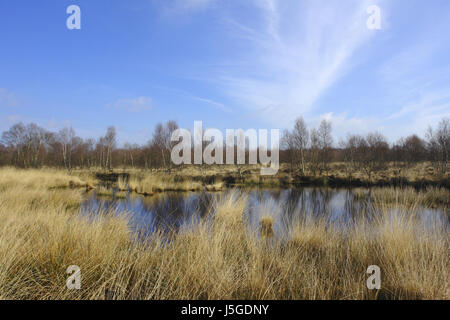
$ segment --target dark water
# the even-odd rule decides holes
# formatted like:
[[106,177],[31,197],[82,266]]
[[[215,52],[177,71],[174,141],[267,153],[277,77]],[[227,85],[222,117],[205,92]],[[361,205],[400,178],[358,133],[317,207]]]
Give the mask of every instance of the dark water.
[[[369,223],[380,215],[380,209],[365,198],[361,199],[353,190],[318,188],[303,188],[301,189],[254,190],[241,190],[249,195],[246,209],[244,213],[244,220],[249,228],[257,230],[261,217],[271,217],[274,222],[274,233],[281,236],[289,233],[290,228],[300,221],[312,221],[320,219],[343,229],[364,218]],[[190,227],[202,220],[210,221],[213,217],[215,207],[218,198],[223,197],[222,193],[195,192],[185,193],[163,193],[150,197],[144,197],[128,194],[126,199],[97,197],[94,191],[82,205],[82,214],[94,215],[106,212],[114,214],[126,212],[130,218],[130,222],[133,229],[140,234],[148,235],[158,230],[163,233],[175,231]],[[426,228],[448,228],[448,217],[447,208],[417,208],[418,220]],[[388,214],[393,216],[403,213],[396,209],[389,209]]]

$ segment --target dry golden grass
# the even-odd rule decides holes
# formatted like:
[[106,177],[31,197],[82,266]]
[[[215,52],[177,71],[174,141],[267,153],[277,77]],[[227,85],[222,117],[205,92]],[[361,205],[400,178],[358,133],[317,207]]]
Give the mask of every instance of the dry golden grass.
[[[129,190],[144,195],[152,195],[158,192],[173,191],[223,191],[228,186],[251,186],[280,187],[298,184],[313,185],[343,184],[348,185],[388,185],[399,184],[423,186],[428,184],[433,185],[439,184],[448,186],[449,174],[441,174],[428,162],[419,163],[409,167],[404,164],[388,163],[386,168],[372,173],[370,182],[366,173],[361,170],[356,170],[350,174],[346,169],[346,163],[334,162],[329,164],[329,170],[321,173],[317,172],[315,176],[310,171],[306,172],[306,177],[301,177],[298,170],[291,171],[291,166],[285,163],[281,164],[278,173],[273,176],[260,176],[261,165],[212,165],[208,166],[186,165],[173,168],[170,172],[165,169],[147,169],[123,168],[115,171],[115,173],[129,173],[130,179],[120,176],[116,186],[123,191]],[[86,183],[89,187],[101,184],[96,174],[100,173],[106,175],[113,173],[100,168],[92,168],[88,169],[72,169],[70,176],[77,177]],[[62,171],[45,169],[50,172],[68,175]]]
[[113,197],[114,193],[113,189],[112,188],[108,188],[104,186],[97,186],[95,190],[96,196],[103,197]]
[[131,190],[141,194],[152,194],[157,192],[174,191],[198,191],[203,189],[202,183],[189,180],[172,175],[160,173],[142,173],[140,174],[131,174],[130,178],[127,184],[123,179],[119,179],[119,185],[129,187]]
[[[91,219],[79,215],[76,204],[82,201],[81,191],[73,189],[50,189],[52,172],[33,172],[34,178],[25,178],[29,172],[4,175],[3,169],[0,173],[0,265],[0,298],[5,299],[373,299],[378,298],[401,299],[450,299],[448,281],[450,266],[448,255],[449,237],[447,229],[423,229],[417,220],[413,203],[407,208],[399,207],[396,216],[386,209],[371,225],[359,221],[345,232],[320,221],[301,221],[293,228],[289,240],[283,241],[275,237],[263,238],[243,226],[242,217],[247,200],[244,195],[235,190],[221,196],[211,210],[215,216],[213,227],[205,221],[193,228],[172,236],[169,243],[160,235],[155,235],[146,242],[137,241],[130,230],[126,214],[119,216],[106,212]],[[366,289],[366,268],[374,264],[380,266],[382,273],[382,289],[377,292]],[[79,265],[82,273],[82,290],[67,290],[66,285],[66,268],[71,265]],[[66,177],[60,177],[61,186],[71,180]],[[47,181],[43,189],[35,180]]]
[[0,190],[4,190],[6,188],[13,188],[17,186],[21,186],[32,189],[55,188],[76,188],[89,186],[89,183],[79,177],[79,175],[73,175],[66,172],[66,171],[54,169],[30,169],[24,170],[6,167],[8,168],[1,168],[0,183]]
[[[214,191],[224,189],[224,181],[232,177],[232,184],[248,186],[256,185],[277,187],[294,183],[302,183],[318,185],[330,183],[326,177],[332,177],[350,185],[354,183],[374,185],[386,185],[400,180],[404,183],[417,184],[427,183],[432,184],[443,183],[448,185],[449,174],[441,174],[428,162],[423,162],[408,166],[402,163],[387,163],[385,168],[371,173],[370,182],[366,172],[359,170],[352,171],[351,175],[346,169],[346,164],[339,162],[331,162],[328,170],[321,173],[317,172],[315,176],[309,171],[305,172],[307,177],[301,177],[298,170],[291,171],[291,165],[284,163],[280,164],[280,168],[277,174],[273,176],[260,176],[261,165],[216,165],[206,166],[186,165],[172,169],[170,173],[162,169],[156,170],[123,169],[129,172],[135,181],[134,185],[150,193],[154,190],[166,190],[182,189],[186,191],[193,189],[199,189],[203,184],[198,181],[208,181],[209,177],[214,177],[214,183],[203,183],[204,189]],[[184,181],[175,181],[181,179]]]
[[394,188],[373,188],[365,195],[379,204],[393,204],[405,207],[415,204],[432,207],[442,206],[446,207],[450,207],[450,198],[448,189],[442,188],[430,187],[425,190],[419,192],[413,188]]
[[263,237],[270,238],[274,236],[274,232],[273,227],[274,222],[272,218],[270,217],[264,217],[260,219],[260,233]]
[[[385,168],[377,170],[371,173],[371,182],[374,183],[388,181],[394,178],[400,178],[405,179],[410,182],[424,181],[433,182],[441,182],[444,180],[449,178],[448,171],[447,174],[443,174],[434,168],[431,162],[421,162],[408,166],[404,163],[396,163],[390,162],[386,164]],[[349,174],[345,169],[346,163],[334,162],[330,163],[329,174],[341,178],[348,178]],[[368,182],[368,178],[367,173],[359,169],[352,172],[352,179],[359,179],[364,182]]]

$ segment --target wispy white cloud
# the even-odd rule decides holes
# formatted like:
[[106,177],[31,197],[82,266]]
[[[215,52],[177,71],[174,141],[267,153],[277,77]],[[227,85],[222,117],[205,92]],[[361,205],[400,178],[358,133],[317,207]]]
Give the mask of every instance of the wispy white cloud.
[[152,109],[153,105],[152,99],[148,97],[142,96],[141,97],[126,99],[120,99],[116,101],[113,103],[108,104],[107,107],[110,108],[117,110],[122,110],[134,113],[140,112]]
[[245,39],[247,50],[243,50],[240,63],[241,67],[222,69],[220,77],[227,91],[238,103],[254,110],[271,123],[283,126],[294,117],[312,110],[315,104],[328,88],[345,75],[354,65],[353,56],[375,33],[366,27],[367,14],[366,9],[373,1],[359,0],[345,1],[323,1],[311,0],[307,2],[271,0],[254,0],[253,3],[259,14],[259,21],[253,24],[228,18],[228,26],[233,34],[238,34],[238,38]]
[[[221,7],[220,14],[214,15],[215,19],[219,17],[226,33],[226,50],[229,54],[215,63],[213,68],[209,65],[194,76],[190,71],[189,76],[213,86],[229,104],[236,110],[241,107],[246,111],[241,113],[248,119],[264,119],[268,124],[289,128],[296,116],[303,115],[312,126],[316,126],[323,117],[334,122],[334,133],[340,138],[351,132],[364,133],[379,131],[394,140],[401,135],[424,132],[428,125],[433,125],[450,113],[450,65],[444,57],[450,37],[445,35],[450,20],[437,18],[446,15],[436,13],[422,21],[409,21],[405,26],[405,19],[412,11],[385,0],[304,0],[249,0],[244,2],[231,1]],[[367,8],[375,4],[381,7],[382,31],[368,30],[366,24],[368,17]],[[198,8],[207,8],[215,1],[200,1]],[[343,93],[334,91],[346,76]],[[366,98],[363,93],[350,91],[352,86],[369,92]],[[357,105],[371,99],[366,108]],[[415,29],[414,37],[405,33]],[[329,97],[337,97],[336,105]],[[212,106],[222,107],[222,104],[211,103]],[[199,98],[203,103],[210,99]],[[427,19],[438,20],[432,24]],[[188,14],[196,11],[184,10]],[[347,106],[345,113],[341,106]]]
[[429,125],[436,125],[443,117],[450,117],[450,63],[445,59],[438,63],[444,47],[444,43],[433,38],[429,38],[428,33],[417,38],[417,43],[406,47],[381,65],[379,73],[390,99],[396,103],[399,107],[395,109],[386,117],[385,121],[390,122],[403,121],[407,126],[397,126],[393,131],[410,134],[413,130],[423,134]]
[[232,112],[232,110],[228,107],[224,105],[224,104],[210,99],[199,97],[192,97],[192,99],[205,103],[214,107],[215,108],[228,113]]
[[344,138],[351,133],[365,134],[376,131],[381,133],[387,137],[391,143],[400,138],[413,134],[417,134],[424,137],[426,131],[429,126],[435,126],[439,121],[445,117],[450,118],[450,91],[443,92],[434,91],[423,93],[413,102],[387,116],[383,116],[378,114],[374,116],[350,116],[346,112],[338,113],[329,112],[312,118],[309,125],[317,127],[322,119],[325,119],[332,122],[333,130],[333,135],[338,138]]
[[389,116],[383,121],[388,124],[391,124],[390,129],[388,132],[389,135],[398,137],[416,133],[424,135],[429,126],[435,126],[439,121],[445,117],[450,118],[450,90],[439,91],[432,90],[428,92],[421,92],[417,93],[417,98],[413,98],[411,102]]
[[426,115],[432,115],[435,117],[441,117],[450,115],[450,88],[446,90],[426,92],[420,92],[416,93],[416,98],[410,103],[403,107],[399,110],[392,113],[388,118],[390,120],[408,116],[411,115],[422,118]]
[[[335,139],[335,145],[342,139],[344,139],[350,134],[358,134],[365,135],[372,132],[378,132],[382,134],[392,143],[398,140],[399,138],[408,136],[412,134],[417,134],[424,137],[427,128],[431,125],[433,126],[442,119],[442,114],[434,112],[427,113],[424,108],[418,111],[417,116],[413,116],[409,121],[400,125],[395,119],[385,118],[378,116],[370,116],[363,117],[351,116],[344,112],[336,114],[332,112],[323,114],[312,118],[308,124],[312,127],[318,127],[321,120],[325,119],[332,122],[333,135]],[[447,110],[447,116],[450,116],[449,112]]]
[[312,118],[312,120],[309,124],[314,127],[319,127],[320,121],[324,119],[328,121],[331,121],[332,125],[333,135],[338,139],[345,138],[348,134],[352,134],[356,133],[361,134],[366,134],[375,131],[384,132],[386,128],[385,124],[381,119],[373,117],[364,117],[350,116],[345,112],[340,113],[336,114],[332,112],[329,112]]

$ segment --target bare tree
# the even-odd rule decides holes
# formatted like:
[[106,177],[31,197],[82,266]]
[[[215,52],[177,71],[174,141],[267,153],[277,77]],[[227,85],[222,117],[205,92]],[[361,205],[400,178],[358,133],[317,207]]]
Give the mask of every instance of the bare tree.
[[402,168],[409,168],[413,165],[417,163],[426,159],[426,143],[420,138],[416,135],[412,135],[408,137],[399,139],[393,146],[391,151],[393,159],[396,163],[396,167],[399,168],[398,172],[399,174]]
[[319,133],[317,129],[313,128],[312,128],[310,132],[310,145],[309,158],[310,168],[314,176],[315,175],[316,175],[318,170],[320,166],[320,146],[321,148]]
[[69,128],[64,128],[59,131],[57,138],[61,145],[62,152],[63,162],[65,168],[70,171],[72,167],[72,153],[74,145],[75,132],[73,128],[71,127]]
[[5,165],[10,161],[9,158],[8,148],[1,143],[0,144],[0,166]]
[[161,154],[161,156],[162,162],[164,167],[166,167],[166,158],[164,149],[165,149],[166,132],[162,123],[158,123],[155,128],[153,135],[153,142],[154,146],[158,148]]
[[295,159],[294,152],[295,154],[295,145],[294,141],[293,136],[289,130],[284,130],[283,133],[281,141],[281,147],[282,149],[287,151],[289,161],[290,165],[290,171],[293,172],[293,168]]
[[375,132],[376,133],[370,133],[364,138],[358,138],[357,157],[357,161],[361,170],[365,172],[367,176],[369,181],[371,181],[372,175],[376,172],[385,168],[387,157],[389,150],[389,145],[387,142],[385,137],[379,133]]
[[298,117],[295,122],[292,134],[292,138],[295,150],[299,152],[300,156],[301,170],[302,175],[304,175],[306,171],[305,166],[305,151],[309,144],[309,133],[303,117]]
[[114,126],[110,126],[112,127],[108,127],[107,132],[104,138],[104,140],[106,148],[106,165],[105,167],[110,170],[111,170],[113,166],[112,163],[112,152],[116,147],[116,130]]
[[345,141],[341,141],[340,145],[342,149],[343,159],[348,177],[351,179],[358,168],[358,160],[361,157],[360,148],[362,145],[363,147],[365,143],[364,138],[358,135],[348,135]]
[[87,159],[86,163],[88,168],[95,165],[95,157],[94,152],[95,140],[91,138],[92,139],[89,139],[85,140],[84,145],[84,149],[86,153],[86,157]]
[[331,122],[324,119],[321,122],[318,130],[318,134],[320,151],[320,156],[322,165],[321,170],[325,170],[328,174],[328,166],[331,159],[331,150],[333,142],[333,138],[331,134],[332,130],[332,126]]
[[2,140],[5,145],[13,150],[14,150],[15,155],[13,158],[16,165],[21,166],[25,165],[23,158],[23,154],[25,142],[25,133],[26,129],[22,122],[14,125],[7,131],[3,132],[2,136]]
[[26,126],[20,123],[13,126],[7,131],[2,134],[2,140],[7,146],[13,150],[15,154],[14,161],[16,165],[24,167],[29,167],[31,166],[38,167],[44,158],[48,148],[51,135],[52,134],[32,122]]
[[450,139],[450,122],[448,118],[445,118],[440,121],[436,130],[433,130],[430,126],[426,135],[427,140],[427,144],[428,150],[431,155],[432,161],[436,167],[440,170],[441,173],[445,174],[448,169],[448,163]]
[[42,152],[45,152],[45,148],[47,144],[47,134],[46,130],[33,123],[26,125],[25,138],[26,144],[27,162],[28,166],[38,167],[40,164],[40,156]]
[[171,136],[174,131],[178,128],[178,124],[174,121],[168,121],[165,125],[158,123],[153,134],[153,138],[151,142],[159,151],[161,155],[162,163],[165,168],[171,169],[170,152],[173,145],[171,141]]

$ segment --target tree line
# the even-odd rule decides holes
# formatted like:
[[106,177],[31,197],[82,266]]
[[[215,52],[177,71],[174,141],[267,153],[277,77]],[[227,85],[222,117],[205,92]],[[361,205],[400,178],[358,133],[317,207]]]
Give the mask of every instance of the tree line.
[[84,139],[78,136],[73,128],[64,128],[57,132],[51,132],[33,123],[27,124],[19,123],[14,125],[8,130],[2,133],[0,141],[0,166],[10,165],[22,168],[38,168],[43,166],[67,168],[65,169],[99,167],[109,171],[118,166],[149,168],[170,167],[170,150],[171,146],[170,139],[171,133],[179,126],[173,121],[169,121],[164,125],[159,123],[155,128],[152,138],[144,145],[125,143],[122,148],[117,146],[117,135],[115,127],[111,126],[106,130],[106,134],[97,139],[91,138]]
[[[384,169],[388,163],[394,162],[398,168],[408,168],[419,162],[430,161],[440,173],[446,174],[448,168],[448,151],[450,143],[450,128],[449,119],[443,118],[435,128],[430,127],[423,139],[414,134],[390,144],[382,133],[375,132],[364,135],[351,134],[336,142],[332,135],[332,123],[324,119],[317,128],[308,128],[303,118],[299,116],[291,130],[285,130],[282,137],[280,155],[280,162],[289,164],[290,171],[303,175],[329,174],[331,161],[344,163],[345,172],[351,177],[357,170],[366,173],[369,179],[375,171]],[[67,168],[65,169],[98,167],[108,170],[118,167],[149,168],[163,168],[170,169],[173,165],[170,159],[171,149],[174,143],[170,140],[172,132],[179,128],[175,120],[157,124],[151,138],[147,143],[142,145],[127,143],[118,148],[116,128],[112,126],[107,129],[105,135],[96,139],[90,138],[84,139],[78,136],[73,128],[64,128],[56,132],[49,131],[33,123],[27,124],[19,123],[2,133],[0,141],[0,165],[10,165],[23,168],[36,168],[44,166]]]
[[440,121],[436,128],[429,127],[424,138],[414,134],[390,144],[385,136],[379,132],[375,132],[365,135],[349,134],[345,139],[341,139],[335,143],[332,134],[332,122],[323,119],[318,128],[308,129],[303,117],[299,117],[291,130],[285,130],[282,137],[283,161],[289,163],[292,171],[297,171],[301,175],[328,174],[331,162],[343,162],[346,173],[350,177],[357,171],[364,172],[370,180],[374,172],[386,169],[388,163],[393,163],[397,169],[409,168],[420,162],[430,161],[439,173],[446,174],[448,169],[448,164],[450,140],[450,128],[449,119],[445,118]]

